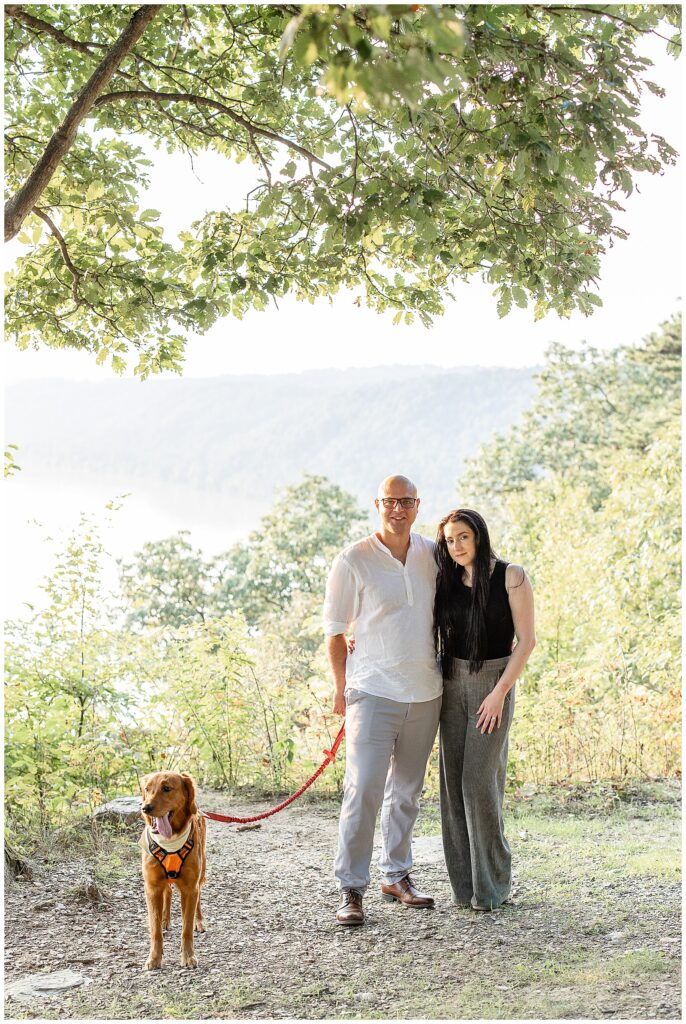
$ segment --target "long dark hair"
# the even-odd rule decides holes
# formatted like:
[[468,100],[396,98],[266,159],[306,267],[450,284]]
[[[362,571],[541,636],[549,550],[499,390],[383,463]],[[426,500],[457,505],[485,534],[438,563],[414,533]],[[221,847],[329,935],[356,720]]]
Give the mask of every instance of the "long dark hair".
[[[485,659],[487,638],[486,634],[485,611],[489,596],[490,586],[491,560],[496,556],[492,550],[488,528],[482,516],[473,509],[460,508],[449,513],[439,523],[436,540],[435,557],[439,568],[434,606],[434,638],[443,678],[450,679],[453,674],[453,658],[457,656],[459,635],[466,636],[466,646],[470,672],[474,673],[480,670]],[[457,590],[461,583],[463,569],[454,562],[448,551],[444,530],[447,523],[464,522],[475,534],[476,554],[472,569],[471,600],[466,617],[462,605],[456,598]]]

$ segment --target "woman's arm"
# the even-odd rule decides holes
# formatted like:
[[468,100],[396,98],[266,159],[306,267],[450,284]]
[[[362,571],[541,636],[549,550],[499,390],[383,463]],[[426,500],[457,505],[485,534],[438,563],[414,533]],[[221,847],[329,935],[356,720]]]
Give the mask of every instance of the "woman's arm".
[[521,566],[510,564],[506,571],[506,585],[517,641],[504,672],[495,687],[482,703],[478,711],[476,727],[490,733],[501,724],[502,714],[505,697],[512,688],[523,671],[536,642],[534,624],[534,604],[532,587],[524,570]]
[[514,685],[523,671],[536,644],[534,621],[534,604],[533,591],[529,580],[522,566],[509,564],[506,571],[506,587],[517,640],[506,669],[497,685],[504,697]]

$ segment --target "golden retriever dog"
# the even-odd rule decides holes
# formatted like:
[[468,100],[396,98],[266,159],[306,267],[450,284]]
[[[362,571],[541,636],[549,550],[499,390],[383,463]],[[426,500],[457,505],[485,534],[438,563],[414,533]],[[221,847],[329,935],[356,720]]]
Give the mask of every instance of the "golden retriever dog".
[[149,971],[162,966],[163,932],[170,926],[172,885],[176,885],[180,892],[182,917],[181,964],[187,967],[197,967],[194,945],[194,931],[206,932],[200,902],[200,890],[206,879],[206,821],[198,812],[195,783],[189,775],[159,770],[142,778],[142,817],[147,824],[140,841],[150,937],[150,951],[146,966]]

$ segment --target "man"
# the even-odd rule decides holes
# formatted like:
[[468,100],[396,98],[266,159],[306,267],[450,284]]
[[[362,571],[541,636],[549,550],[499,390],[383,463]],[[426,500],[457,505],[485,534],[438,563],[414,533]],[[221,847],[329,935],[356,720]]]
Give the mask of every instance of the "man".
[[[411,838],[427,763],[436,734],[441,706],[442,678],[435,659],[432,626],[437,567],[433,555],[434,542],[411,531],[420,503],[415,485],[404,476],[390,476],[381,483],[375,504],[380,520],[379,531],[347,548],[334,560],[327,584],[323,620],[334,683],[334,712],[346,716],[346,768],[335,872],[342,896],[336,919],[342,926],[363,924],[362,898],[368,886],[376,816],[381,805],[382,852],[379,863],[383,898],[413,907],[432,907],[434,899],[416,890],[409,875],[412,864]],[[345,633],[354,630],[354,650],[349,653]]]

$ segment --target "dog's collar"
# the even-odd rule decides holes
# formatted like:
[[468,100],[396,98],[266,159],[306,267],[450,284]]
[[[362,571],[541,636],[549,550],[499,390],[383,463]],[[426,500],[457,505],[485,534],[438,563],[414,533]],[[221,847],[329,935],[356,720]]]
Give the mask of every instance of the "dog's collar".
[[149,846],[151,840],[156,846],[160,847],[166,852],[178,852],[186,843],[190,835],[193,825],[192,818],[186,830],[178,836],[167,839],[160,836],[158,832],[153,832],[149,825],[146,826],[148,842]]

